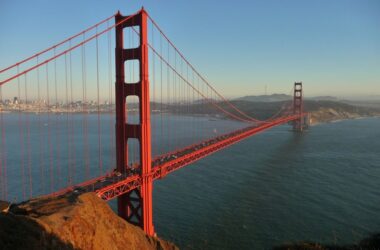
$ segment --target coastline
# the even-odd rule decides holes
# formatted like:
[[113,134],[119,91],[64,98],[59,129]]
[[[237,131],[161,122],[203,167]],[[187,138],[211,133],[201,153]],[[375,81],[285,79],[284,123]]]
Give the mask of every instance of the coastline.
[[311,123],[310,122],[310,126],[315,126],[323,124],[333,123],[337,123],[342,122],[349,120],[354,120],[371,119],[380,119],[380,115],[376,115],[374,116],[363,116],[352,118],[342,118],[322,121],[318,121]]

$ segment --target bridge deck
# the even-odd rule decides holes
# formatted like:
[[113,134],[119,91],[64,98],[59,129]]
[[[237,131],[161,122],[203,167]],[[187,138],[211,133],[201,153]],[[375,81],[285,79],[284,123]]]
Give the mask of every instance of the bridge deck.
[[[211,154],[236,143],[246,138],[268,129],[288,122],[294,120],[299,119],[299,115],[294,115],[283,118],[279,118],[268,123],[264,123],[255,126],[251,126],[201,142],[197,144],[194,144],[182,149],[162,155],[153,159],[151,175],[155,179],[163,178],[168,174],[178,169],[188,165]],[[132,169],[126,173],[121,173],[114,171],[103,176],[99,177],[60,191],[53,195],[59,195],[70,191],[77,192],[96,192],[99,197],[107,201],[117,197],[134,189],[141,185],[142,180],[138,172],[138,168]],[[300,115],[304,116],[305,114]]]

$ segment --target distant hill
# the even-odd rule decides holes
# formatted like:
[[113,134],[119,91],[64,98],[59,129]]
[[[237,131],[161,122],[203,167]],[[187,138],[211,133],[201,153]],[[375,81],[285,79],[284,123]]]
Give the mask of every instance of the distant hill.
[[373,100],[375,101],[367,100],[363,101],[353,100],[343,100],[340,102],[345,103],[351,105],[363,107],[365,107],[380,108],[380,97],[379,100]]
[[242,101],[259,102],[275,102],[291,100],[293,97],[289,95],[283,94],[274,94],[270,95],[261,95],[253,96],[255,95],[241,97],[234,100],[238,101]]
[[[261,95],[253,96],[255,95],[241,97],[234,100],[238,101],[242,101],[259,102],[273,102],[286,101],[290,100],[294,97],[293,96],[284,94],[274,94],[270,95]],[[305,97],[306,100],[325,101],[338,101],[340,100],[336,97],[332,96],[317,96],[313,97]]]
[[[380,117],[380,101],[351,101],[345,100],[332,96],[316,96],[314,97],[305,97],[304,104],[304,111],[310,113],[311,121],[313,124],[346,119],[354,119],[364,117]],[[253,95],[237,98],[229,101],[234,105],[228,104],[222,101],[217,101],[219,107],[226,111],[226,113],[236,114],[235,106],[249,116],[262,120],[268,119],[277,114],[278,111],[287,106],[291,106],[293,99],[293,95],[279,94],[273,94],[271,95]],[[199,115],[203,115],[220,117],[231,119],[231,115],[222,114],[220,109],[216,108],[214,105],[210,105],[208,100],[196,100],[190,104],[186,103],[156,104],[152,103],[152,108],[159,112],[178,114]],[[244,119],[244,115],[240,114],[238,116]]]
[[306,97],[305,99],[309,100],[322,101],[338,101],[340,100],[336,97],[330,96],[317,96],[315,97]]
[[[380,116],[380,108],[357,106],[335,101],[315,100],[310,100],[306,99],[304,103],[304,108],[305,112],[310,112],[313,124],[318,123],[346,119],[353,119],[363,117],[367,117]],[[292,99],[284,101],[275,101],[271,102],[267,101],[256,102],[243,100],[234,100],[230,102],[239,109],[248,115],[256,118],[262,120],[270,118],[275,114],[283,107],[291,105]],[[162,112],[166,112],[175,114],[206,115],[221,117],[221,111],[206,102],[204,104],[198,103],[190,105],[184,105],[166,104],[162,105]],[[236,111],[231,106],[224,102],[218,102],[218,106],[231,113],[236,114]],[[226,115],[224,116],[227,118],[231,118]]]

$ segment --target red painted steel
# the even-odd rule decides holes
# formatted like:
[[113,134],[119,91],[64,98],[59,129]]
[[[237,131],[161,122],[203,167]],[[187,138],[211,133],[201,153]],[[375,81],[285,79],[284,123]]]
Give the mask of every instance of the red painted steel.
[[[137,13],[127,17],[121,21],[116,23],[113,25],[96,34],[73,46],[39,63],[35,65],[28,68],[27,69],[12,76],[3,80],[0,80],[0,86],[10,81],[28,73],[36,69],[53,61],[62,56],[66,55],[70,52],[99,37],[109,31],[122,25],[130,19],[132,19]],[[23,63],[29,60],[30,59],[26,59],[18,63],[18,64]],[[10,66],[9,69],[13,68],[15,66]],[[32,56],[36,58],[37,55]]]
[[[252,126],[207,140],[160,156],[152,160],[152,168],[150,174],[154,180],[164,178],[167,174],[192,163],[247,138],[256,134],[280,125],[297,120],[301,116],[305,117],[308,113],[304,113],[300,115],[293,115],[276,119],[275,119],[270,123],[264,123],[259,126]],[[115,172],[110,172],[105,175],[59,191],[52,194],[56,196],[72,191],[79,187],[83,188],[87,191],[94,191],[102,199],[107,201],[121,196],[141,186],[142,184],[142,179],[139,174],[127,173],[126,175],[120,176],[115,175]],[[182,155],[174,159],[173,155]],[[162,159],[166,162],[161,163]]]
[[[303,113],[299,115],[293,115],[276,119],[272,121],[274,122],[263,124],[260,126],[253,126],[214,138],[171,153],[167,154],[156,159],[152,162],[153,167],[150,173],[153,179],[157,179],[165,177],[167,174],[192,163],[220,150],[232,145],[242,140],[273,127],[293,121],[297,120],[307,114]],[[129,192],[138,186],[142,184],[142,179],[137,175],[133,175],[129,176],[126,176],[126,178],[115,183],[110,184],[96,190],[97,195],[104,200],[110,200]],[[172,156],[172,158],[161,164],[155,165],[155,162],[159,162],[163,159],[168,159],[168,156]],[[173,157],[179,155],[181,151],[184,154],[179,157]]]
[[151,21],[153,25],[157,28],[160,33],[164,38],[174,49],[182,59],[196,74],[199,78],[219,96],[222,100],[234,110],[245,117],[244,119],[248,119],[249,122],[261,122],[261,121],[250,116],[245,113],[239,109],[222,95],[198,72],[195,68],[186,58],[182,53],[166,35],[160,27],[153,19],[152,17],[148,15],[149,20]]
[[[303,99],[302,82],[295,82],[294,84],[294,88],[293,107],[293,111],[294,115],[298,115],[303,113]],[[304,116],[300,116],[299,119],[293,121],[293,129],[296,131],[302,132],[305,126],[305,120]]]
[[[165,59],[154,47],[148,44],[148,34],[147,21],[149,17],[145,10],[141,9],[138,13],[128,16],[122,16],[119,12],[115,16],[115,24],[67,49],[41,62],[0,82],[0,86],[5,83],[49,63],[94,39],[114,28],[116,36],[115,61],[116,80],[115,84],[116,114],[116,126],[115,130],[116,142],[116,170],[99,177],[51,194],[58,195],[72,191],[93,191],[102,199],[107,201],[118,197],[118,212],[120,216],[128,221],[141,227],[147,235],[154,235],[152,208],[152,200],[153,180],[164,178],[168,174],[249,137],[273,127],[292,122],[294,131],[302,131],[305,127],[305,116],[303,102],[302,82],[295,82],[294,87],[293,109],[293,113],[285,113],[283,108],[267,121],[260,121],[245,114],[221,95],[201,76],[167,37],[151,18],[152,24],[156,26],[161,34],[185,62],[210,89],[234,110],[244,117],[237,116],[218,105],[216,100],[203,93],[198,89],[186,78],[179,73],[177,68],[172,66],[169,59]],[[215,137],[160,156],[152,160],[151,151],[151,138],[148,52],[149,47],[156,54],[161,61],[194,91],[218,109],[234,119],[250,123],[248,127],[226,134]],[[139,124],[128,124],[126,101],[127,96],[137,96],[139,100]],[[139,26],[140,45],[136,48],[124,48],[124,28]],[[139,140],[140,161],[137,168],[128,167],[128,139],[135,139]],[[139,60],[139,82],[133,83],[125,82],[125,62],[130,60]],[[109,18],[76,35],[67,39],[60,43],[3,70],[0,73],[32,59],[59,46],[105,22]]]
[[[152,188],[153,190],[151,171],[151,139],[150,116],[149,82],[148,75],[148,49],[147,26],[147,14],[143,8],[139,13],[131,18],[125,17],[118,13],[115,18],[116,23],[129,18],[129,20],[116,27],[116,122],[116,141],[117,163],[117,170],[121,173],[128,172],[128,139],[134,138],[138,139],[140,147],[140,161],[139,176],[140,180],[139,185],[129,185],[133,188],[125,192],[125,189],[114,191],[119,193],[118,204],[118,211],[119,215],[128,221],[141,227],[149,235],[154,235],[154,230],[152,216]],[[128,124],[127,120],[126,97],[133,95],[139,97],[140,123],[137,125]],[[140,34],[140,45],[136,48],[123,48],[124,27],[139,26]],[[139,69],[140,81],[136,83],[125,83],[124,63],[129,60],[139,60]],[[137,128],[131,130],[132,127]]]
[[10,66],[0,70],[0,73],[2,73],[18,66],[29,61],[54,49],[78,37],[81,35],[85,34],[85,33],[94,29],[100,25],[108,21],[113,18],[114,18],[115,15],[113,15],[101,21],[82,31],[58,43],[52,46],[33,55],[14,64]]

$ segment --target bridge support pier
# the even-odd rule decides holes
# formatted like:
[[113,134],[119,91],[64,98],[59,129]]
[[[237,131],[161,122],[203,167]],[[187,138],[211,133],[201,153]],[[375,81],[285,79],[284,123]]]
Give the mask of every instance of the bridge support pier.
[[[131,171],[128,167],[128,139],[136,138],[139,142],[140,158],[139,168],[136,170],[140,176],[142,184],[140,188],[135,189],[130,192],[118,197],[118,212],[120,216],[131,223],[139,226],[150,236],[154,235],[154,231],[152,215],[152,198],[153,182],[151,174],[151,139],[150,116],[149,82],[148,73],[147,14],[143,8],[138,14],[131,17],[123,16],[119,13],[115,16],[115,22],[118,23],[125,20],[121,25],[116,26],[116,47],[115,51],[116,71],[116,84],[115,88],[116,102],[116,140],[117,170],[122,173]],[[137,96],[139,99],[139,111],[140,119],[139,124],[128,124],[127,119],[126,98],[129,96]],[[140,45],[136,48],[124,48],[123,40],[124,36],[124,27],[139,27]],[[125,68],[124,63],[129,60],[139,60],[139,82],[133,83],[129,83],[125,82]]]
[[294,88],[293,107],[293,113],[294,115],[298,115],[301,117],[293,122],[293,130],[298,132],[302,132],[303,130],[307,128],[307,124],[306,117],[308,116],[303,116],[304,111],[303,94],[302,86],[302,82],[295,82],[294,84]]

